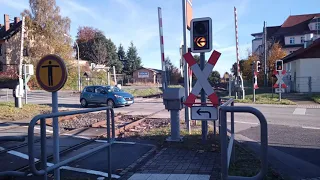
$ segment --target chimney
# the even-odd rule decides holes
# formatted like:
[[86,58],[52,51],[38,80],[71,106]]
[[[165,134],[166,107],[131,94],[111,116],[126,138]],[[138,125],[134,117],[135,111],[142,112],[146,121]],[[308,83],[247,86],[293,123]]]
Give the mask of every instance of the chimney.
[[14,24],[16,24],[20,22],[20,17],[14,17]]
[[5,14],[4,15],[4,23],[5,31],[8,31],[10,28],[10,24],[9,15]]

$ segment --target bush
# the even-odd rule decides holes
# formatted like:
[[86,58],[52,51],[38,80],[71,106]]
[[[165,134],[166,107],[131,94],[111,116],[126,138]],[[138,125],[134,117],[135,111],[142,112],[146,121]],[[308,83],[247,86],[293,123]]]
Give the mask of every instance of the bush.
[[13,67],[8,67],[5,71],[1,72],[0,73],[0,82],[4,82],[10,80],[18,80],[19,78],[18,71]]

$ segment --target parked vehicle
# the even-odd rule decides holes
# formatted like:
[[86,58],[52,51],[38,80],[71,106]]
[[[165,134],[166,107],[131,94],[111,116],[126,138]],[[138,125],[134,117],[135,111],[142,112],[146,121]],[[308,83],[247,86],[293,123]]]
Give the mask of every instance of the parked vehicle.
[[80,98],[80,103],[82,107],[86,107],[90,104],[97,104],[95,105],[105,104],[112,107],[125,106],[129,106],[134,103],[134,97],[133,95],[122,90],[117,87],[111,86],[86,86],[81,93]]

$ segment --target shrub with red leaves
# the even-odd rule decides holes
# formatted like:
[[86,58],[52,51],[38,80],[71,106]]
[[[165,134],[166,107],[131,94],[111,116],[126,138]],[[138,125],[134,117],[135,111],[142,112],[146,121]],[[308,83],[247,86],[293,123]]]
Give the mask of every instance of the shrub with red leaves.
[[6,71],[0,72],[0,81],[16,80],[19,79],[18,71],[17,68],[13,67],[9,67],[4,70]]

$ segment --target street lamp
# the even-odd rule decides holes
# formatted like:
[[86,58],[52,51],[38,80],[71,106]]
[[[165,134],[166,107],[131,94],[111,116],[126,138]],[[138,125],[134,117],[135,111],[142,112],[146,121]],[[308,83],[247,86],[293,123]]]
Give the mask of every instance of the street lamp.
[[[79,55],[79,47],[77,42],[75,41],[74,41],[77,47],[77,54],[78,64],[77,62],[78,66],[78,90],[80,93],[81,89],[81,84],[80,77],[81,79],[80,74],[80,70]],[[73,40],[72,37],[66,34],[63,35],[71,39],[72,40]]]

